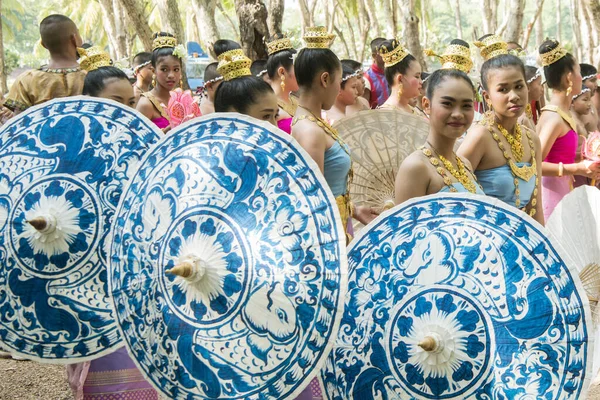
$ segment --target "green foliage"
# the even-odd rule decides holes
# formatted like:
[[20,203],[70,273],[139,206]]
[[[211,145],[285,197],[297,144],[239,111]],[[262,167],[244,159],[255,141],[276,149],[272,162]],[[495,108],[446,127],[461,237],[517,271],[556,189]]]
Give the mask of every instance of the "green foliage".
[[20,63],[20,58],[18,53],[14,51],[10,50],[6,50],[4,54],[5,72],[7,75],[11,73],[14,69],[18,68]]

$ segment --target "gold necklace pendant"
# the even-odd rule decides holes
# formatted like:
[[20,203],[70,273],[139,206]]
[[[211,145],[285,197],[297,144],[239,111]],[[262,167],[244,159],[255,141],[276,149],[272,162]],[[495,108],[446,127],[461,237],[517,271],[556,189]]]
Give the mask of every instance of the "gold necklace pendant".
[[517,123],[515,127],[515,132],[513,136],[498,122],[497,126],[499,130],[511,147],[512,154],[516,162],[521,162],[523,157],[523,152],[524,152],[522,144],[522,132],[519,124]]
[[[452,185],[452,180],[446,176],[445,171],[447,171],[467,190],[471,193],[476,193],[476,183],[468,176],[466,167],[460,158],[454,153],[453,153],[457,161],[457,168],[455,168],[451,162],[435,151],[437,155],[437,160],[434,156],[430,149],[428,149],[423,146],[422,145],[421,150],[425,156],[429,158],[431,164],[435,167],[437,172],[442,178],[445,184],[451,192],[458,192]],[[439,166],[440,161],[444,165],[445,170]]]

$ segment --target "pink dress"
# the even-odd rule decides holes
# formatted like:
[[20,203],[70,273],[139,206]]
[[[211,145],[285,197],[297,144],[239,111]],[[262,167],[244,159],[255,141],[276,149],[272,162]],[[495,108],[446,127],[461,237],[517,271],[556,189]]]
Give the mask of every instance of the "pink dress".
[[169,120],[168,119],[164,117],[159,117],[161,118],[155,118],[150,121],[156,124],[158,128],[163,129],[169,126],[170,124]]
[[285,132],[289,134],[291,134],[292,122],[293,118],[286,118],[277,121],[278,128]]
[[[545,176],[542,179],[542,196],[543,200],[544,216],[547,221],[557,204],[561,201],[563,197],[571,191],[573,182],[573,176],[567,176],[557,177]],[[573,130],[569,130],[565,135],[557,138],[544,161],[547,162],[557,164],[561,162],[564,164],[573,164],[575,160],[578,144],[578,134]]]

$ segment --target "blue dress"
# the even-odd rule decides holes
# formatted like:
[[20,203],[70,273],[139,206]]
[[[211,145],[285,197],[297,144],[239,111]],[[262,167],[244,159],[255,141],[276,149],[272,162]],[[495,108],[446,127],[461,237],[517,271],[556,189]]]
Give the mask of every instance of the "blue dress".
[[334,197],[337,197],[346,194],[347,190],[347,185],[348,175],[351,165],[351,158],[344,148],[336,141],[330,148],[326,150],[324,157],[324,176],[329,186],[333,193]]
[[[509,166],[504,165],[499,167],[486,170],[478,170],[474,172],[486,195],[497,198],[516,208],[516,200],[514,180],[515,179]],[[536,175],[533,175],[528,182],[516,177],[519,181],[520,198],[521,208],[529,203],[535,187],[535,183]],[[516,163],[517,167],[530,166],[530,163]]]
[[[458,182],[455,182],[451,185],[460,193],[468,193],[469,191],[464,187],[462,183]],[[484,192],[479,185],[476,184],[476,194],[484,195],[485,193]],[[450,190],[449,186],[445,186],[439,191],[442,192],[449,192]]]

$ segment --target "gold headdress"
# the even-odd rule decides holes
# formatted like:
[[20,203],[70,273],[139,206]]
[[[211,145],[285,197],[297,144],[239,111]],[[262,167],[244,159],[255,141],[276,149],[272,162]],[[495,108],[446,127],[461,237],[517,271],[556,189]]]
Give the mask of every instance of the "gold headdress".
[[281,37],[283,38],[276,39],[267,43],[267,47],[268,53],[269,56],[280,51],[286,50],[293,49],[293,47],[290,39],[286,37]]
[[540,55],[542,62],[543,67],[548,66],[556,62],[562,58],[568,53],[567,50],[562,47],[559,42],[555,42],[557,46],[552,50],[546,53],[541,53]]
[[82,69],[86,70],[88,73],[101,67],[110,66],[113,64],[108,53],[105,52],[101,47],[97,46],[93,46],[87,49],[79,48],[77,50],[80,56],[79,63]]
[[454,69],[462,71],[468,74],[474,65],[471,56],[470,49],[464,45],[456,44],[450,44],[445,50],[442,55],[437,55],[430,49],[425,50],[425,54],[428,56],[432,56],[439,57],[442,62],[442,69]]
[[383,60],[386,67],[390,67],[400,62],[410,54],[395,38],[392,42],[393,49],[388,49],[383,45],[378,48],[379,52]]
[[474,45],[480,48],[481,55],[486,61],[490,59],[499,55],[508,54],[508,44],[500,37],[496,35],[490,35],[479,41],[474,42]]
[[174,49],[177,45],[177,40],[175,37],[169,36],[157,36],[153,41],[153,51],[157,49],[170,47]]
[[233,79],[245,76],[252,76],[250,68],[252,61],[247,57],[245,55],[241,49],[233,49],[235,50],[230,50],[223,53],[218,57],[219,62],[217,68],[218,73],[222,76],[224,81],[229,81]]
[[322,26],[316,27],[310,27],[306,28],[303,38],[306,44],[306,48],[317,49],[328,49],[333,42],[336,36],[333,34],[328,33],[326,27]]

